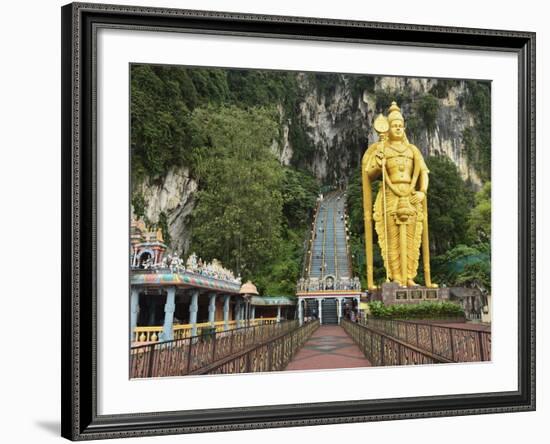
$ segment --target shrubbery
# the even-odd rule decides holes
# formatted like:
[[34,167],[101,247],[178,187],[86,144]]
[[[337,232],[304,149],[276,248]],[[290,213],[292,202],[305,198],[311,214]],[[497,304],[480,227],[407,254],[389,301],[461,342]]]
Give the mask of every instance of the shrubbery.
[[373,301],[368,304],[371,315],[376,318],[391,319],[430,319],[456,317],[461,317],[465,316],[464,310],[458,305],[452,302],[440,301],[434,302],[428,301],[424,301],[417,304],[398,304],[386,306],[382,301]]

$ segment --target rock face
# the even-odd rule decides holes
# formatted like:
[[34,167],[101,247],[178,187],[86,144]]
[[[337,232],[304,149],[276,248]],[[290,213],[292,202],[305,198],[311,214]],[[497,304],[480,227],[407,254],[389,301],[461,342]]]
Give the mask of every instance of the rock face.
[[[468,179],[476,189],[482,185],[478,174],[468,161],[462,137],[465,128],[474,127],[474,116],[464,107],[464,99],[468,92],[467,83],[463,81],[453,82],[451,86],[447,86],[437,100],[437,111],[432,128],[428,130],[416,116],[416,126],[413,128],[417,111],[413,104],[420,97],[431,91],[438,81],[433,79],[418,79],[398,77],[375,77],[373,83],[367,88],[358,88],[351,75],[332,75],[330,85],[320,86],[313,75],[297,74],[301,97],[293,116],[286,115],[282,104],[277,104],[281,128],[279,140],[273,142],[272,149],[282,165],[294,165],[308,170],[323,184],[345,184],[359,164],[366,147],[378,139],[371,125],[378,112],[387,113],[387,109],[376,109],[381,96],[397,101],[410,128],[407,132],[410,142],[415,144],[425,156],[438,154],[448,156],[457,166],[463,178]],[[165,177],[157,180],[147,180],[137,186],[133,192],[142,194],[145,204],[145,214],[150,223],[158,223],[161,213],[165,214],[172,243],[171,249],[187,255],[191,235],[187,226],[187,217],[194,208],[197,185],[186,168],[170,169]],[[299,126],[308,146],[308,155],[296,161],[296,148],[290,134],[291,126]]]
[[[300,85],[305,98],[299,105],[298,122],[291,122],[302,126],[312,147],[313,154],[307,163],[301,165],[312,172],[322,183],[335,184],[342,180],[346,182],[352,170],[360,164],[361,157],[367,146],[377,140],[377,136],[370,124],[379,112],[387,113],[387,109],[376,109],[377,97],[382,91],[387,97],[395,98],[402,108],[402,112],[406,120],[416,112],[410,104],[417,98],[429,92],[438,81],[434,79],[419,79],[396,77],[375,77],[374,82],[374,91],[363,90],[359,95],[350,87],[351,77],[346,75],[338,75],[335,84],[329,93],[320,92],[310,77],[300,76]],[[468,161],[462,136],[465,128],[474,127],[474,116],[468,112],[463,104],[465,95],[468,93],[466,83],[462,81],[448,88],[446,96],[438,99],[438,109],[434,127],[431,131],[419,125],[414,133],[408,132],[409,140],[421,149],[425,156],[438,154],[447,156],[456,164],[463,178],[470,181],[476,189],[482,185],[478,174]],[[293,144],[289,137],[287,118],[283,116],[281,120],[284,128],[282,145],[278,150],[280,162],[287,165],[292,163]],[[405,103],[399,103],[399,97],[406,97]]]
[[187,227],[187,217],[194,208],[197,185],[196,181],[190,177],[188,168],[178,168],[169,170],[166,176],[158,181],[146,180],[137,186],[134,194],[141,194],[145,203],[145,216],[151,224],[157,224],[162,213],[166,214],[168,229],[171,239],[171,250],[181,253],[188,250],[190,238],[190,233]]

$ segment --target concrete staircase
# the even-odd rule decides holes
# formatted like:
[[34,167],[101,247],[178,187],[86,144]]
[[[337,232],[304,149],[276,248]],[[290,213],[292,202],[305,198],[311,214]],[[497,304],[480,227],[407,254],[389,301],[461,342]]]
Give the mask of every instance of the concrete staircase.
[[328,324],[338,324],[337,303],[336,299],[332,298],[327,298],[322,301],[322,321],[323,325]]

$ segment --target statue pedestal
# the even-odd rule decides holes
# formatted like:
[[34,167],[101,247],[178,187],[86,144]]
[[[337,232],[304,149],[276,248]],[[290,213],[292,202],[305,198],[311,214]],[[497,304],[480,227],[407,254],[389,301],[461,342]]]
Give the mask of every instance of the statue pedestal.
[[381,288],[378,292],[378,295],[374,295],[373,300],[381,300],[385,305],[402,304],[412,304],[419,303],[423,301],[436,301],[449,300],[450,297],[449,288],[430,288],[422,286],[408,287],[402,287],[397,284],[398,283],[391,282],[382,284]]

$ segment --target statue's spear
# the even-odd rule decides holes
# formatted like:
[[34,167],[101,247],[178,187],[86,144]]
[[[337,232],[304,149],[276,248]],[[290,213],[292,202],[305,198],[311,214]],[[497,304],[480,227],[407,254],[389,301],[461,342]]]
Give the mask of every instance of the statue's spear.
[[386,274],[386,282],[390,281],[388,272],[389,264],[388,238],[387,215],[386,192],[386,167],[385,148],[385,144],[383,144],[382,159],[382,191],[383,203],[384,225],[384,232],[385,250],[386,264],[385,268]]
[[374,122],[374,127],[379,135],[379,139],[382,144],[382,158],[381,162],[382,176],[382,198],[384,221],[384,233],[385,255],[385,260],[386,282],[389,282],[389,270],[388,272],[389,264],[388,237],[387,216],[386,189],[386,169],[385,146],[385,142],[389,128],[389,123],[387,119],[384,115],[380,114]]

